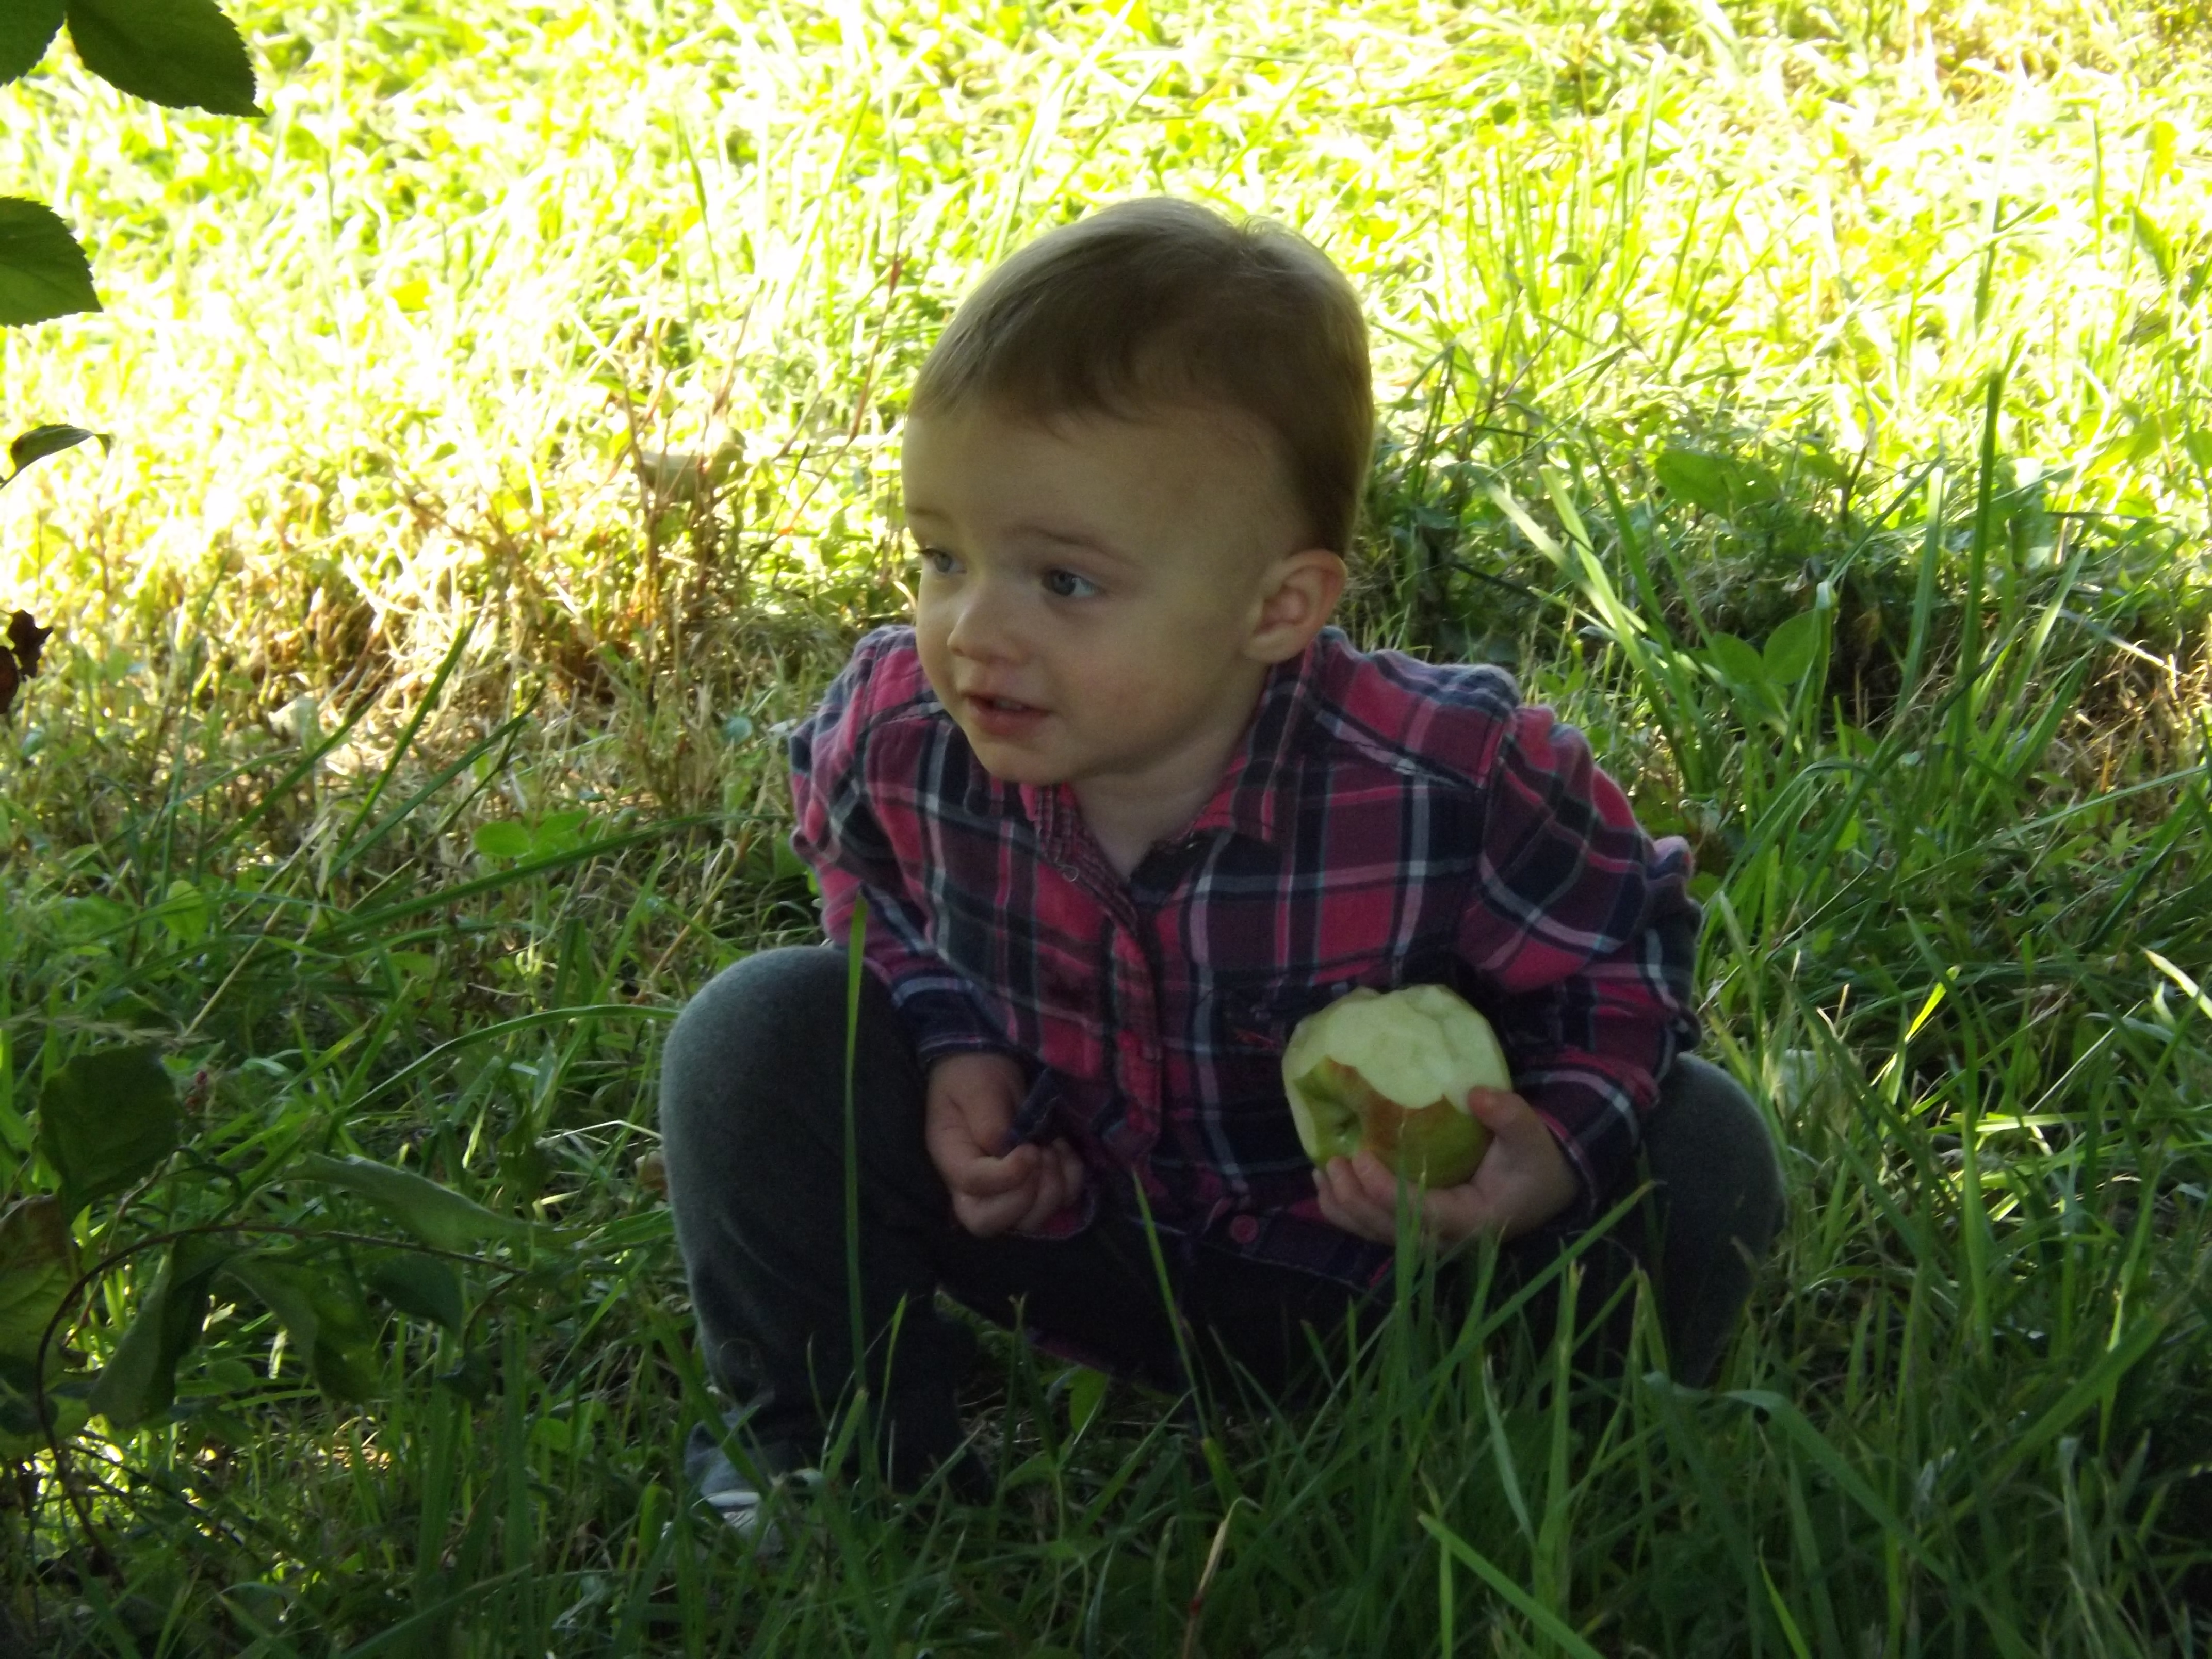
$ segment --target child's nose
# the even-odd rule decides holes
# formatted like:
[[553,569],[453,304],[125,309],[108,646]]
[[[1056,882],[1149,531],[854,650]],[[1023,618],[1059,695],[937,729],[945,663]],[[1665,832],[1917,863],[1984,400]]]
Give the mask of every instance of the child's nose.
[[1018,632],[1010,598],[998,584],[987,581],[975,583],[959,606],[947,639],[953,653],[977,660],[1002,660],[1018,654]]

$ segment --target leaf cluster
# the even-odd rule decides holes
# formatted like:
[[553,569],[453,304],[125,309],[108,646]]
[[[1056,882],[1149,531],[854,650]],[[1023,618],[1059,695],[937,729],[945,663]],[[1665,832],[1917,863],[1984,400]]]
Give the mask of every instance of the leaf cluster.
[[[239,1167],[188,1147],[176,1087],[155,1047],[140,1044],[91,1048],[59,1065],[40,1087],[27,1188],[0,1221],[0,1458],[58,1451],[95,1415],[121,1438],[175,1404],[178,1366],[198,1346],[216,1290],[259,1304],[305,1362],[314,1387],[333,1401],[365,1401],[383,1389],[377,1317],[368,1298],[461,1338],[471,1319],[460,1272],[483,1247],[501,1243],[543,1258],[550,1237],[531,1223],[496,1213],[421,1175],[353,1154],[339,1158],[300,1147]],[[137,1283],[131,1315],[96,1373],[77,1373],[58,1365],[71,1320],[109,1275],[128,1270]],[[385,1243],[349,1230],[346,1216],[326,1206],[278,1218],[253,1202],[270,1188],[348,1193],[404,1236]],[[79,1226],[87,1226],[99,1259],[85,1266]],[[172,1167],[181,1151],[193,1168]]]
[[[249,117],[259,116],[254,74],[242,38],[213,0],[12,0],[0,13],[0,85],[18,80],[37,66],[64,28],[86,70],[125,93],[167,106]],[[0,197],[0,325],[18,326],[100,308],[87,256],[65,222],[45,204],[16,197]]]

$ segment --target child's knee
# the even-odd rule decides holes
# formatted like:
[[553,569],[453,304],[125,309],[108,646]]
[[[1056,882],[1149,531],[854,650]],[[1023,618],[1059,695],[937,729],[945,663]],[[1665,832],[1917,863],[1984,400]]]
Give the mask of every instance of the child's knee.
[[[818,946],[782,948],[757,953],[726,968],[692,998],[669,1033],[662,1054],[659,1121],[672,1180],[681,1168],[719,1171],[749,1161],[781,1167],[842,1152],[848,1080],[848,959],[842,950]],[[854,1065],[853,1103],[864,1138],[871,1146],[921,1139],[922,1082],[911,1045],[882,985],[863,975],[858,1031],[850,1050]]]
[[709,1122],[720,1125],[739,1104],[750,1082],[783,1073],[783,1054],[804,1046],[805,1034],[842,1020],[845,988],[843,954],[822,947],[788,947],[758,952],[725,969],[691,998],[668,1033],[661,1055],[659,1111],[663,1136],[679,1139]]
[[1647,1126],[1645,1154],[1651,1173],[1666,1188],[1669,1209],[1692,1208],[1705,1214],[1728,1216],[1728,1231],[1757,1255],[1764,1253],[1781,1228],[1787,1204],[1779,1157],[1766,1116],[1751,1096],[1723,1069],[1695,1055],[1680,1055],[1662,1080],[1661,1099]]

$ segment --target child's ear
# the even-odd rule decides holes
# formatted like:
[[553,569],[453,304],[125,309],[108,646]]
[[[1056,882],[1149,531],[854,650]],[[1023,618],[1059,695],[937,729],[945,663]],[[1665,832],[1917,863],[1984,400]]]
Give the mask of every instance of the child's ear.
[[1322,549],[1309,549],[1285,556],[1268,569],[1261,583],[1255,625],[1246,643],[1245,654],[1266,664],[1285,661],[1300,653],[1328,621],[1348,580],[1346,568],[1341,556]]

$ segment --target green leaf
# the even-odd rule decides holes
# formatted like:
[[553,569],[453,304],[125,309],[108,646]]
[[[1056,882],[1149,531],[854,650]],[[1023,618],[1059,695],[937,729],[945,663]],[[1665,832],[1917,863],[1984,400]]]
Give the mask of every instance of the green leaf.
[[233,1356],[223,1355],[210,1358],[196,1376],[187,1376],[179,1383],[179,1397],[200,1400],[249,1394],[258,1387],[262,1379],[251,1365]]
[[67,0],[66,16],[72,42],[86,68],[123,91],[171,107],[198,107],[223,115],[258,116],[254,72],[238,30],[211,0]]
[[530,835],[530,852],[532,856],[546,856],[567,851],[582,843],[590,816],[588,809],[578,809],[548,814],[538,821]]
[[2130,211],[2132,228],[2138,243],[2150,257],[2162,282],[2170,283],[2173,275],[2174,261],[2171,244],[2166,234],[2138,204],[2130,204]]
[[10,0],[0,11],[0,84],[13,81],[26,74],[43,58],[63,21],[65,0]]
[[131,927],[136,914],[130,907],[101,896],[89,895],[64,901],[60,908],[58,933],[64,940],[73,945],[103,945]]
[[1820,624],[1817,612],[1804,611],[1788,618],[1772,631],[1765,647],[1763,659],[1765,673],[1778,685],[1790,688],[1803,678],[1813,666],[1820,641]]
[[365,1267],[364,1280],[368,1288],[402,1313],[459,1332],[465,1321],[465,1311],[460,1279],[447,1262],[410,1251],[392,1251],[373,1257]]
[[88,1402],[92,1411],[104,1416],[116,1433],[126,1432],[167,1407],[175,1400],[175,1367],[198,1340],[208,1309],[210,1281],[236,1254],[228,1241],[209,1235],[192,1235],[178,1241],[170,1249],[156,1280],[93,1387]]
[[1772,502],[1778,497],[1778,486],[1771,474],[1758,465],[1728,456],[1671,447],[1662,452],[1654,463],[1655,478],[1671,495],[1719,516],[1735,517],[1748,507]]
[[41,424],[18,435],[9,445],[9,456],[14,475],[19,473],[38,460],[96,438],[106,447],[111,441],[106,434],[66,424]]
[[311,1349],[319,1333],[320,1319],[316,1309],[312,1273],[298,1264],[264,1255],[241,1255],[225,1265],[226,1275],[256,1297],[276,1318],[292,1345],[304,1352]]
[[[46,1427],[40,1421],[34,1394],[10,1385],[4,1377],[0,1377],[0,1462],[26,1460],[47,1450],[50,1443]],[[58,1381],[50,1378],[46,1389],[47,1416],[55,1439],[65,1441],[82,1429],[90,1413],[84,1395],[86,1378],[69,1376]]]
[[505,1196],[511,1201],[533,1202],[544,1191],[553,1170],[550,1158],[531,1131],[527,1119],[521,1119],[501,1139],[497,1164],[498,1174]]
[[1733,505],[1729,465],[1725,459],[1705,453],[1670,447],[1661,453],[1653,465],[1656,482],[1672,495],[1711,513],[1727,514]]
[[64,1212],[72,1216],[93,1200],[125,1188],[158,1166],[178,1144],[180,1119],[173,1084],[151,1046],[97,1050],[70,1060],[45,1085],[40,1099],[39,1148],[59,1175]]
[[380,1391],[382,1381],[373,1343],[375,1327],[357,1284],[338,1260],[249,1255],[236,1258],[226,1267],[226,1275],[246,1288],[270,1310],[284,1329],[289,1344],[306,1357],[310,1377],[320,1393],[337,1401],[368,1399]]
[[1087,1367],[1078,1367],[1068,1381],[1067,1395],[1071,1432],[1079,1435],[1097,1414],[1107,1397],[1109,1380],[1105,1374]]
[[160,922],[173,941],[180,945],[196,944],[206,935],[210,923],[211,908],[206,896],[190,881],[180,878],[171,882],[163,902],[151,913]]
[[31,1363],[36,1357],[40,1340],[76,1276],[76,1252],[65,1212],[58,1198],[43,1194],[21,1200],[0,1215],[0,1358]]
[[0,196],[0,325],[24,325],[71,313],[98,311],[102,307],[93,286],[89,264],[65,223],[44,204],[18,198]]
[[439,958],[430,952],[406,951],[391,951],[385,953],[385,958],[404,981],[417,981],[435,978],[441,965]]
[[802,859],[783,836],[770,837],[772,878],[776,880],[812,880],[815,873],[811,866]]
[[486,1241],[527,1239],[536,1231],[532,1222],[497,1214],[419,1175],[356,1156],[340,1160],[315,1154],[301,1161],[298,1172],[308,1179],[332,1182],[367,1200],[416,1237],[434,1248],[460,1253]]
[[1746,641],[1732,634],[1717,634],[1709,641],[1707,659],[1723,678],[1739,686],[1754,690],[1764,690],[1768,680],[1765,659]]
[[483,1350],[471,1350],[465,1354],[453,1368],[436,1376],[434,1382],[474,1404],[481,1404],[489,1396],[495,1379],[490,1358]]
[[520,859],[529,855],[532,846],[531,833],[520,823],[511,820],[502,820],[481,825],[472,835],[471,842],[476,851],[488,858]]

